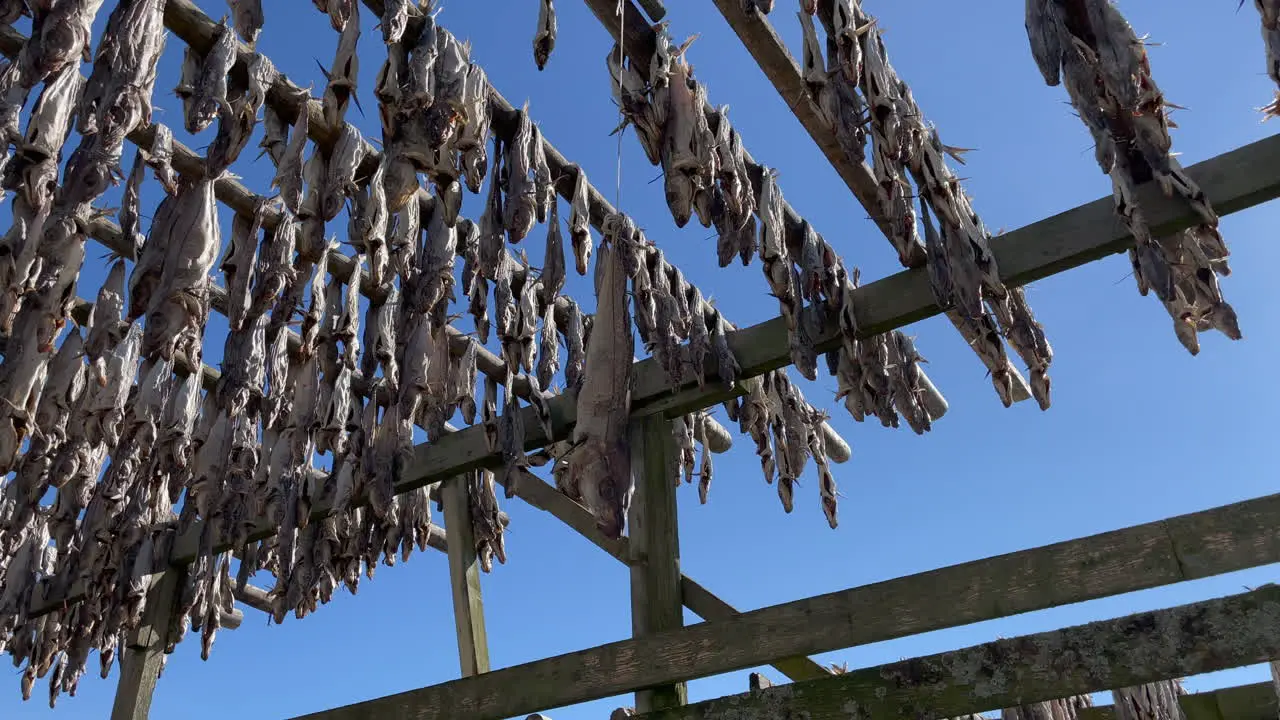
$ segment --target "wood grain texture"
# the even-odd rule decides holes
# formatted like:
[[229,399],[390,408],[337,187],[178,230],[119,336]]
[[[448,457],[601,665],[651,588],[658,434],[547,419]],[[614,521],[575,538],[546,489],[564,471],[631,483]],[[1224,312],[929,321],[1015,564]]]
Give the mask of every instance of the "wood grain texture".
[[167,631],[173,614],[176,610],[183,571],[171,570],[153,576],[142,621],[127,639],[120,657],[120,671],[110,720],[144,720],[148,718],[155,687],[163,666]]
[[[1180,696],[1179,701],[1186,720],[1276,720],[1280,715],[1280,706],[1274,686],[1270,681],[1228,688]],[[1084,709],[1079,712],[1078,720],[1115,720],[1116,714],[1113,706],[1106,705]]]
[[[683,624],[677,505],[676,492],[680,482],[671,423],[659,415],[633,421],[631,429],[631,458],[635,492],[629,509],[627,533],[630,540],[630,578],[632,628],[633,638],[682,628]],[[635,709],[641,713],[687,704],[687,684],[678,682],[636,690]]]
[[828,678],[741,694],[638,716],[643,720],[777,720],[783,717],[810,720],[868,720],[872,718],[942,718],[1056,699],[1089,692],[1139,685],[1167,678],[1216,671],[1256,663],[1280,653],[1280,586],[1270,585],[1253,592],[1027,636],[1007,639],[959,650],[841,674]]
[[328,720],[467,717],[476,720],[493,720],[621,694],[643,688],[760,666],[775,659],[829,651],[1171,584],[1280,561],[1280,494],[1222,507],[778,605],[653,636],[632,639],[495,671],[482,676],[414,690],[305,717]]
[[445,526],[451,541],[448,547],[448,564],[461,672],[464,678],[489,671],[489,657],[480,579],[481,573],[475,547],[475,538],[469,506],[469,484],[461,480],[443,485],[441,490],[445,519]]

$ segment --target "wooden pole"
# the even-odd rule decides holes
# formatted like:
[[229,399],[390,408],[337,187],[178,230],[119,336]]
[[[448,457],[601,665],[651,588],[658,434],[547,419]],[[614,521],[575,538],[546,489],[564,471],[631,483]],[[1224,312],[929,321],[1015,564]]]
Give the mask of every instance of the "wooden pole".
[[[633,637],[638,637],[683,627],[676,491],[679,479],[672,424],[660,416],[652,416],[632,422],[632,471],[635,481],[635,493],[630,506],[628,529],[632,557],[631,580]],[[642,713],[681,706],[687,702],[687,683],[679,682],[636,691],[636,711]]]
[[[457,481],[444,484],[441,491],[444,509],[446,530],[449,535],[448,560],[461,672],[464,678],[488,672],[490,668],[480,580],[480,569],[475,548],[475,540],[469,502],[470,478],[460,477]],[[471,473],[489,471],[478,470]]]
[[183,571],[173,569],[153,575],[142,620],[139,626],[126,640],[126,646],[120,656],[120,674],[110,720],[144,720],[148,718],[154,690],[163,666],[166,636],[177,604]]

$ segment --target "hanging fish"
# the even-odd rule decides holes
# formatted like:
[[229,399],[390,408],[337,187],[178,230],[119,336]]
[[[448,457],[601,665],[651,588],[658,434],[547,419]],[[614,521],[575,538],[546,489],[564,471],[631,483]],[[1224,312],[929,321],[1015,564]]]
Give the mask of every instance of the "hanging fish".
[[540,71],[544,69],[555,46],[557,30],[557,18],[553,0],[541,0],[539,4],[539,12],[537,26],[533,42],[533,50],[535,62]]

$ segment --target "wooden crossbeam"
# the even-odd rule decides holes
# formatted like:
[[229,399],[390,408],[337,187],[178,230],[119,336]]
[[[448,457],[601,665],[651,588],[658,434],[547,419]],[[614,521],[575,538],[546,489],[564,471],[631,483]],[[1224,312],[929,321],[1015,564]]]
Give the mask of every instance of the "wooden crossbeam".
[[[656,33],[646,24],[631,0],[586,0],[589,6],[600,22],[610,33],[616,41],[622,42],[626,53],[634,61],[637,71],[646,78],[656,46]],[[871,197],[871,204],[863,203],[886,237],[893,235],[884,216],[876,210],[874,183],[866,166],[849,161],[836,168],[851,186],[858,198]],[[1004,369],[1012,383],[1012,398],[1016,403],[1031,399],[1030,387],[1011,359],[1006,359]],[[784,200],[782,204],[789,245],[800,246],[792,238],[795,234],[803,232],[801,218]],[[749,168],[754,194],[760,195],[761,174],[766,171],[744,148],[743,154]],[[947,317],[970,343],[967,326],[956,310],[947,311]],[[917,244],[909,266],[924,267],[923,247]],[[702,108],[710,120],[715,111],[709,102]],[[717,4],[724,2],[737,6],[740,0],[717,0]],[[625,22],[617,15],[620,8],[624,12]],[[990,372],[998,368],[987,367]]]
[[859,670],[822,679],[736,695],[641,715],[640,720],[776,720],[780,718],[803,718],[807,720],[868,720],[872,718],[943,718],[1057,699],[1093,691],[1135,686],[1172,677],[1216,671],[1261,662],[1280,654],[1280,586],[1271,585],[1252,592],[1048,632],[1008,639],[955,651]]
[[[1280,706],[1274,684],[1269,681],[1242,686],[1232,687],[1198,693],[1182,695],[1178,699],[1186,720],[1276,720],[1280,715]],[[1078,720],[1116,720],[1115,708],[1111,704],[1079,710]]]
[[466,717],[470,720],[494,720],[612,696],[644,688],[751,668],[778,658],[829,651],[1070,604],[1280,562],[1280,498],[1278,494],[1192,514],[930,571],[753,611],[724,620],[687,626],[683,629],[614,643],[306,716],[314,720],[332,720]]

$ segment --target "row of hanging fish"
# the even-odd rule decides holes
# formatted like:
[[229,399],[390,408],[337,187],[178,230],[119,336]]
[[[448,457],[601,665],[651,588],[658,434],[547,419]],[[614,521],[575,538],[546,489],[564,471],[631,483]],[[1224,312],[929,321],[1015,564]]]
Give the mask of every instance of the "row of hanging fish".
[[[952,312],[960,329],[989,370],[996,390],[1006,407],[1013,403],[1014,385],[1002,337],[1014,348],[1030,370],[1032,393],[1043,410],[1050,406],[1049,368],[1053,351],[1026,301],[1024,290],[1004,286],[988,242],[990,236],[946,160],[948,156],[963,164],[964,149],[943,145],[936,128],[927,123],[908,86],[896,73],[888,59],[881,31],[857,0],[836,0],[820,18],[827,34],[825,57],[812,16],[819,8],[802,0],[799,16],[803,37],[802,71],[806,85],[823,112],[844,152],[860,163],[865,157],[867,136],[871,139],[872,171],[877,182],[879,214],[886,219],[891,239],[904,266],[928,265],[930,286],[939,307]],[[912,195],[919,195],[919,214],[913,208]],[[914,179],[918,192],[913,193],[910,179]]]
[[[1265,50],[1267,75],[1280,87],[1280,0],[1254,0],[1254,4],[1260,15],[1262,36]],[[1266,119],[1280,114],[1280,89],[1274,100],[1263,108]]]
[[[1078,115],[1093,136],[1097,163],[1111,177],[1117,213],[1136,241],[1129,255],[1140,294],[1154,293],[1170,314],[1178,341],[1193,355],[1199,352],[1198,333],[1215,328],[1231,339],[1241,339],[1236,312],[1224,298],[1217,277],[1229,275],[1228,249],[1218,229],[1218,218],[1203,191],[1186,174],[1171,150],[1169,105],[1152,76],[1145,45],[1110,0],[1088,0],[1070,8],[1053,0],[1026,0],[1026,27],[1033,56],[1048,85],[1063,84]],[[1137,197],[1137,186],[1153,179],[1167,196],[1179,195],[1200,216],[1199,224],[1165,237],[1153,237]]]
[[[667,199],[679,226],[694,213],[719,231],[718,254],[722,267],[739,256],[745,265],[759,254],[764,274],[787,322],[793,364],[804,377],[815,380],[818,366],[817,342],[830,318],[841,317],[842,346],[827,354],[828,370],[840,380],[840,396],[857,421],[874,414],[887,426],[897,427],[900,414],[918,434],[929,429],[931,420],[920,356],[909,338],[899,332],[858,341],[852,301],[857,276],[850,278],[839,256],[808,223],[801,221],[800,233],[789,233],[785,221],[785,204],[772,172],[761,168],[758,193],[748,173],[745,150],[723,107],[707,119],[704,87],[693,80],[682,48],[675,48],[662,25],[658,25],[657,46],[647,85],[638,68],[618,58],[616,45],[607,60],[614,82],[615,98],[653,163],[663,163],[668,185]],[[689,286],[655,249],[636,274],[635,313],[640,336],[676,384],[684,377],[680,341],[688,339],[688,359],[700,379],[705,358],[715,355],[722,378],[733,383],[735,363],[726,340],[727,322]],[[836,490],[828,469],[821,428],[822,414],[808,405],[782,373],[774,373],[744,400],[745,414],[732,402],[731,419],[747,418],[741,428],[755,439],[767,480],[780,475],[779,490],[785,508],[790,512],[794,483],[811,456],[818,467],[823,507],[833,528],[836,522]],[[677,422],[678,445],[684,449],[684,468],[691,466],[687,439],[696,422]],[[779,466],[773,444],[787,449],[785,465]],[[777,387],[771,404],[764,388]],[[771,440],[771,417],[778,432]],[[794,406],[789,414],[782,411],[788,403]],[[690,311],[703,306],[710,312]],[[705,218],[698,209],[708,207]]]

